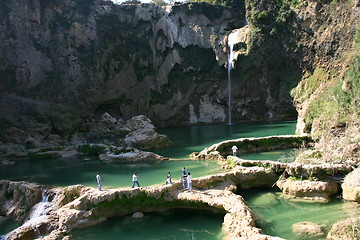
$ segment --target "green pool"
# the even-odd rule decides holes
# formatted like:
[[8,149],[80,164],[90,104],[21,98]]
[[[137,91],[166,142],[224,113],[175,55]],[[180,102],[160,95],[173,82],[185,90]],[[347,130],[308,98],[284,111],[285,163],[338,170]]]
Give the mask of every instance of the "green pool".
[[159,212],[145,213],[145,217],[138,219],[134,219],[130,216],[114,217],[105,222],[99,224],[93,227],[76,230],[72,233],[72,239],[77,240],[99,240],[120,239],[133,240],[178,239],[216,240],[219,240],[223,238],[222,225],[224,215],[220,214],[216,214],[209,211],[203,211],[191,209],[174,209],[163,212]]
[[[317,224],[323,227],[328,232],[333,224],[340,220],[360,214],[360,206],[355,203],[347,202],[343,202],[338,198],[334,197],[330,203],[316,203],[312,202],[287,199],[281,192],[269,189],[252,189],[250,190],[241,190],[237,193],[243,197],[254,212],[258,219],[257,221],[257,225],[262,228],[265,234],[282,237],[288,240],[298,240],[299,238],[294,235],[291,228],[293,224],[304,221],[309,221]],[[316,240],[325,240],[325,238],[320,238]]]

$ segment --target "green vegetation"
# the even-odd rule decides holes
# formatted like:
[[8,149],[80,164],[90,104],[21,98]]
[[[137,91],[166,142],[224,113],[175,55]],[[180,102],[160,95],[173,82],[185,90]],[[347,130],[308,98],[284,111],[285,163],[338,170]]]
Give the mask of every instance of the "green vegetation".
[[236,161],[235,163],[234,158],[230,157],[229,157],[225,160],[227,161],[227,165],[226,166],[230,169],[234,168],[236,165]]
[[[342,123],[347,123],[359,118],[360,114],[360,56],[358,53],[353,59],[352,63],[345,75],[343,81],[337,79],[323,91],[315,101],[311,102],[310,109],[305,119],[307,125],[307,129],[310,130],[313,123],[316,121],[319,126],[317,129],[316,135],[320,135],[324,133],[324,131],[335,124],[338,125]],[[305,82],[309,87],[310,91],[304,96],[299,97],[299,96],[295,94],[296,99],[308,98],[310,93],[314,91],[324,79],[323,74],[319,75],[314,72],[313,76],[309,77]],[[355,48],[359,48],[360,30],[358,30],[355,40]]]
[[42,148],[36,152],[43,152],[56,151],[60,151],[64,150],[64,147],[63,146],[60,146],[56,147],[52,147]]
[[132,148],[127,147],[125,148],[120,147],[119,149],[119,147],[115,148],[110,146],[109,149],[110,151],[116,155],[122,154],[123,153],[134,152],[134,149]]
[[127,97],[125,93],[124,93],[117,97],[118,98],[108,100],[98,106],[97,111],[102,112],[107,112],[111,114],[115,113],[114,112],[114,109],[118,109],[121,106],[129,106],[133,104],[133,100]]
[[96,217],[110,210],[112,215],[117,214],[122,214],[140,210],[140,209],[145,210],[147,208],[151,209],[158,208],[164,209],[168,208],[191,207],[204,207],[209,208],[209,206],[202,202],[191,202],[184,200],[168,200],[170,201],[164,200],[170,198],[164,196],[169,193],[165,192],[161,194],[163,195],[158,198],[148,195],[147,191],[142,191],[138,194],[133,196],[129,196],[125,194],[118,194],[113,201],[104,201],[99,203],[95,205],[89,205],[86,207],[90,208],[95,207],[97,211],[94,217]]
[[102,153],[105,149],[107,147],[93,144],[83,144],[78,146],[78,150],[79,152],[91,155],[98,155]]
[[167,5],[165,1],[163,0],[151,0],[151,2],[149,2],[158,6],[163,6]]
[[299,137],[291,138],[278,137],[274,137],[262,138],[252,140],[248,139],[234,143],[235,142],[226,142],[218,146],[217,150],[222,154],[226,155],[232,152],[231,147],[235,144],[243,152],[247,152],[260,151],[274,149],[289,148],[305,146],[311,142],[311,138],[304,136]]
[[203,15],[207,17],[210,21],[213,21],[219,18],[223,15],[224,7],[222,6],[209,4],[191,3],[186,3],[182,5],[176,5],[174,6],[172,11],[176,13],[177,12],[184,12],[188,15]]
[[190,2],[198,2],[198,3],[202,2],[207,3],[213,5],[219,5],[227,7],[232,7],[237,10],[244,12],[245,0],[190,0]]
[[294,88],[291,92],[291,96],[297,101],[301,103],[310,97],[321,84],[327,82],[330,78],[329,73],[325,72],[322,68],[317,67],[314,71],[313,73],[307,72],[303,75],[303,78],[296,88]]
[[[258,1],[247,1],[246,4],[248,9],[251,9],[251,11],[247,13],[247,19],[251,27],[250,37],[249,50],[254,50],[259,48],[265,40],[269,41],[285,34],[289,34],[291,31],[291,24],[288,24],[294,19],[295,15],[294,12],[291,10],[289,0],[279,0],[273,1],[270,5],[264,0]],[[259,8],[259,6],[267,6],[266,10],[262,8]]]
[[141,4],[141,1],[139,0],[126,0],[128,1],[124,1],[123,4],[127,5],[128,4]]
[[72,188],[70,191],[68,188],[64,188],[63,191],[63,193],[66,199],[67,203],[70,202],[71,202],[77,198],[80,197],[80,190],[77,188]]
[[13,199],[14,193],[12,190],[7,190],[9,189],[6,190],[4,195],[7,200],[11,199],[12,197]]
[[318,178],[317,178],[313,176],[304,177],[302,176],[299,177],[295,176],[290,176],[288,179],[292,181],[302,181],[306,180],[311,181],[318,181]]

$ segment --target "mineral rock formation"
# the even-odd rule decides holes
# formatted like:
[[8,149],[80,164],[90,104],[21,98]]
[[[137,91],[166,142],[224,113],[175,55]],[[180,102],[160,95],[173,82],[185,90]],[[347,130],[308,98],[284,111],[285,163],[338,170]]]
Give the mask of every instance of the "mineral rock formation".
[[293,198],[298,197],[306,199],[318,201],[325,202],[329,201],[329,197],[337,193],[339,189],[338,184],[332,181],[325,181],[295,180],[289,178],[287,179],[279,179],[276,183],[278,187],[282,190],[282,192]]
[[360,168],[357,168],[346,176],[341,186],[343,190],[343,197],[345,200],[354,201],[360,203]]
[[308,239],[324,237],[325,235],[325,233],[323,229],[320,225],[310,222],[300,222],[292,225],[292,230],[295,235],[303,239]]

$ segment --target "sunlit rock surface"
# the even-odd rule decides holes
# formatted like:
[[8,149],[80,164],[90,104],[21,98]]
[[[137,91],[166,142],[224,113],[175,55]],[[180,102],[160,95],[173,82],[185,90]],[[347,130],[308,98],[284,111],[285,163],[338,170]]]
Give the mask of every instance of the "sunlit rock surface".
[[323,237],[325,236],[325,233],[323,229],[320,225],[310,222],[300,222],[292,225],[292,230],[294,234],[302,239],[311,239]]
[[343,190],[343,197],[345,200],[354,201],[360,203],[360,168],[357,168],[346,176],[344,179],[344,181],[341,186]]

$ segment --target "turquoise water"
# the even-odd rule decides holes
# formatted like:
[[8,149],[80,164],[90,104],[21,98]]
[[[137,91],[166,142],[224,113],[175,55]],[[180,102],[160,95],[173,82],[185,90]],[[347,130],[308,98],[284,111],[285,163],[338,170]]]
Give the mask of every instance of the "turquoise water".
[[179,239],[214,240],[220,240],[223,236],[221,229],[224,215],[220,214],[216,214],[208,211],[204,211],[185,209],[176,209],[162,212],[145,213],[144,218],[134,219],[130,216],[114,217],[105,222],[99,224],[90,228],[75,230],[72,235],[74,240],[104,240],[115,239],[138,240],[147,240],[164,239],[168,240]]
[[283,121],[279,122],[245,122],[228,125],[224,124],[208,125],[195,126],[179,127],[159,129],[158,132],[167,135],[174,143],[172,146],[165,148],[155,150],[156,153],[169,158],[177,159],[188,158],[188,155],[193,152],[198,152],[211,145],[225,140],[249,137],[261,137],[275,135],[283,135],[294,134],[296,129],[296,121]]
[[[246,201],[258,218],[257,225],[262,228],[265,234],[281,237],[290,240],[298,240],[299,238],[292,233],[291,226],[296,223],[303,221],[309,221],[320,225],[328,232],[333,224],[340,220],[353,216],[359,215],[360,207],[354,203],[345,203],[335,197],[328,203],[317,203],[305,201],[293,200],[284,198],[282,193],[267,189],[254,189],[250,190],[242,190],[238,192]],[[319,238],[316,240],[325,240],[325,236],[324,238]]]
[[20,224],[14,220],[8,217],[2,216],[0,216],[0,239],[6,234],[14,229],[19,226],[20,226]]
[[[14,162],[14,164],[1,166],[0,171],[1,179],[33,182],[46,185],[63,186],[79,184],[96,187],[95,174],[100,171],[103,181],[104,188],[131,187],[131,176],[135,170],[140,177],[139,181],[142,186],[149,186],[157,184],[164,184],[169,170],[172,174],[173,181],[180,179],[181,170],[184,166],[190,171],[194,178],[214,174],[221,172],[218,164],[210,161],[179,160],[175,161],[124,163],[107,163],[100,160],[96,157],[81,156],[63,158],[35,160],[22,160]],[[147,214],[145,218],[136,220],[128,216],[115,218],[93,227],[79,230],[74,233],[75,239],[173,239],[204,239],[209,240],[222,239],[221,228],[224,217],[205,212],[195,212],[189,210],[171,211]],[[199,151],[215,143],[225,140],[243,137],[258,137],[272,135],[294,134],[296,121],[287,121],[285,122],[264,122],[242,123],[230,125],[212,125],[183,127],[160,129],[159,132],[168,135],[175,144],[170,147],[156,150],[156,152],[172,159],[186,159],[190,153]],[[11,221],[0,217],[0,229],[4,229],[0,235],[8,232],[16,227]],[[113,139],[99,139],[110,143],[117,140]],[[9,224],[6,229],[3,224]]]
[[277,150],[260,152],[257,152],[245,154],[238,155],[238,157],[247,160],[266,160],[277,161],[287,163],[292,162],[295,160],[297,153],[297,149],[281,149]]
[[[61,186],[79,184],[96,187],[95,174],[99,171],[102,177],[104,186],[106,188],[127,187],[131,186],[131,177],[134,171],[137,171],[141,178],[139,179],[141,186],[150,186],[156,184],[161,184],[165,182],[168,170],[172,173],[173,179],[179,179],[181,175],[181,169],[185,166],[192,174],[194,178],[218,173],[220,169],[217,163],[209,161],[197,161],[191,160],[152,162],[122,163],[123,162],[112,163],[104,162],[95,157],[74,156],[65,158],[33,160],[20,160],[11,165],[5,165],[0,168],[0,173],[1,179],[35,182],[39,184]],[[230,125],[221,124],[217,125],[192,126],[161,129],[158,132],[168,135],[174,143],[171,147],[156,150],[156,152],[172,159],[185,159],[190,153],[198,151],[215,143],[223,140],[244,137],[257,137],[269,135],[273,135],[294,134],[296,121],[286,121],[284,122],[247,122]],[[108,139],[108,141],[114,141],[114,139]]]
[[66,158],[20,161],[15,162],[15,164],[0,168],[0,175],[2,179],[15,180],[17,181],[22,180],[45,185],[64,186],[78,184],[94,187],[96,186],[96,181],[95,177],[98,170],[102,178],[104,188],[131,187],[131,179],[133,172],[137,171],[140,177],[139,180],[141,186],[149,186],[157,184],[164,184],[169,170],[171,172],[173,181],[180,179],[181,175],[181,169],[185,166],[195,178],[218,173],[220,170],[219,166],[216,162],[208,161],[181,160],[177,161],[144,162],[130,163],[110,163],[104,162],[95,157],[68,157]]

